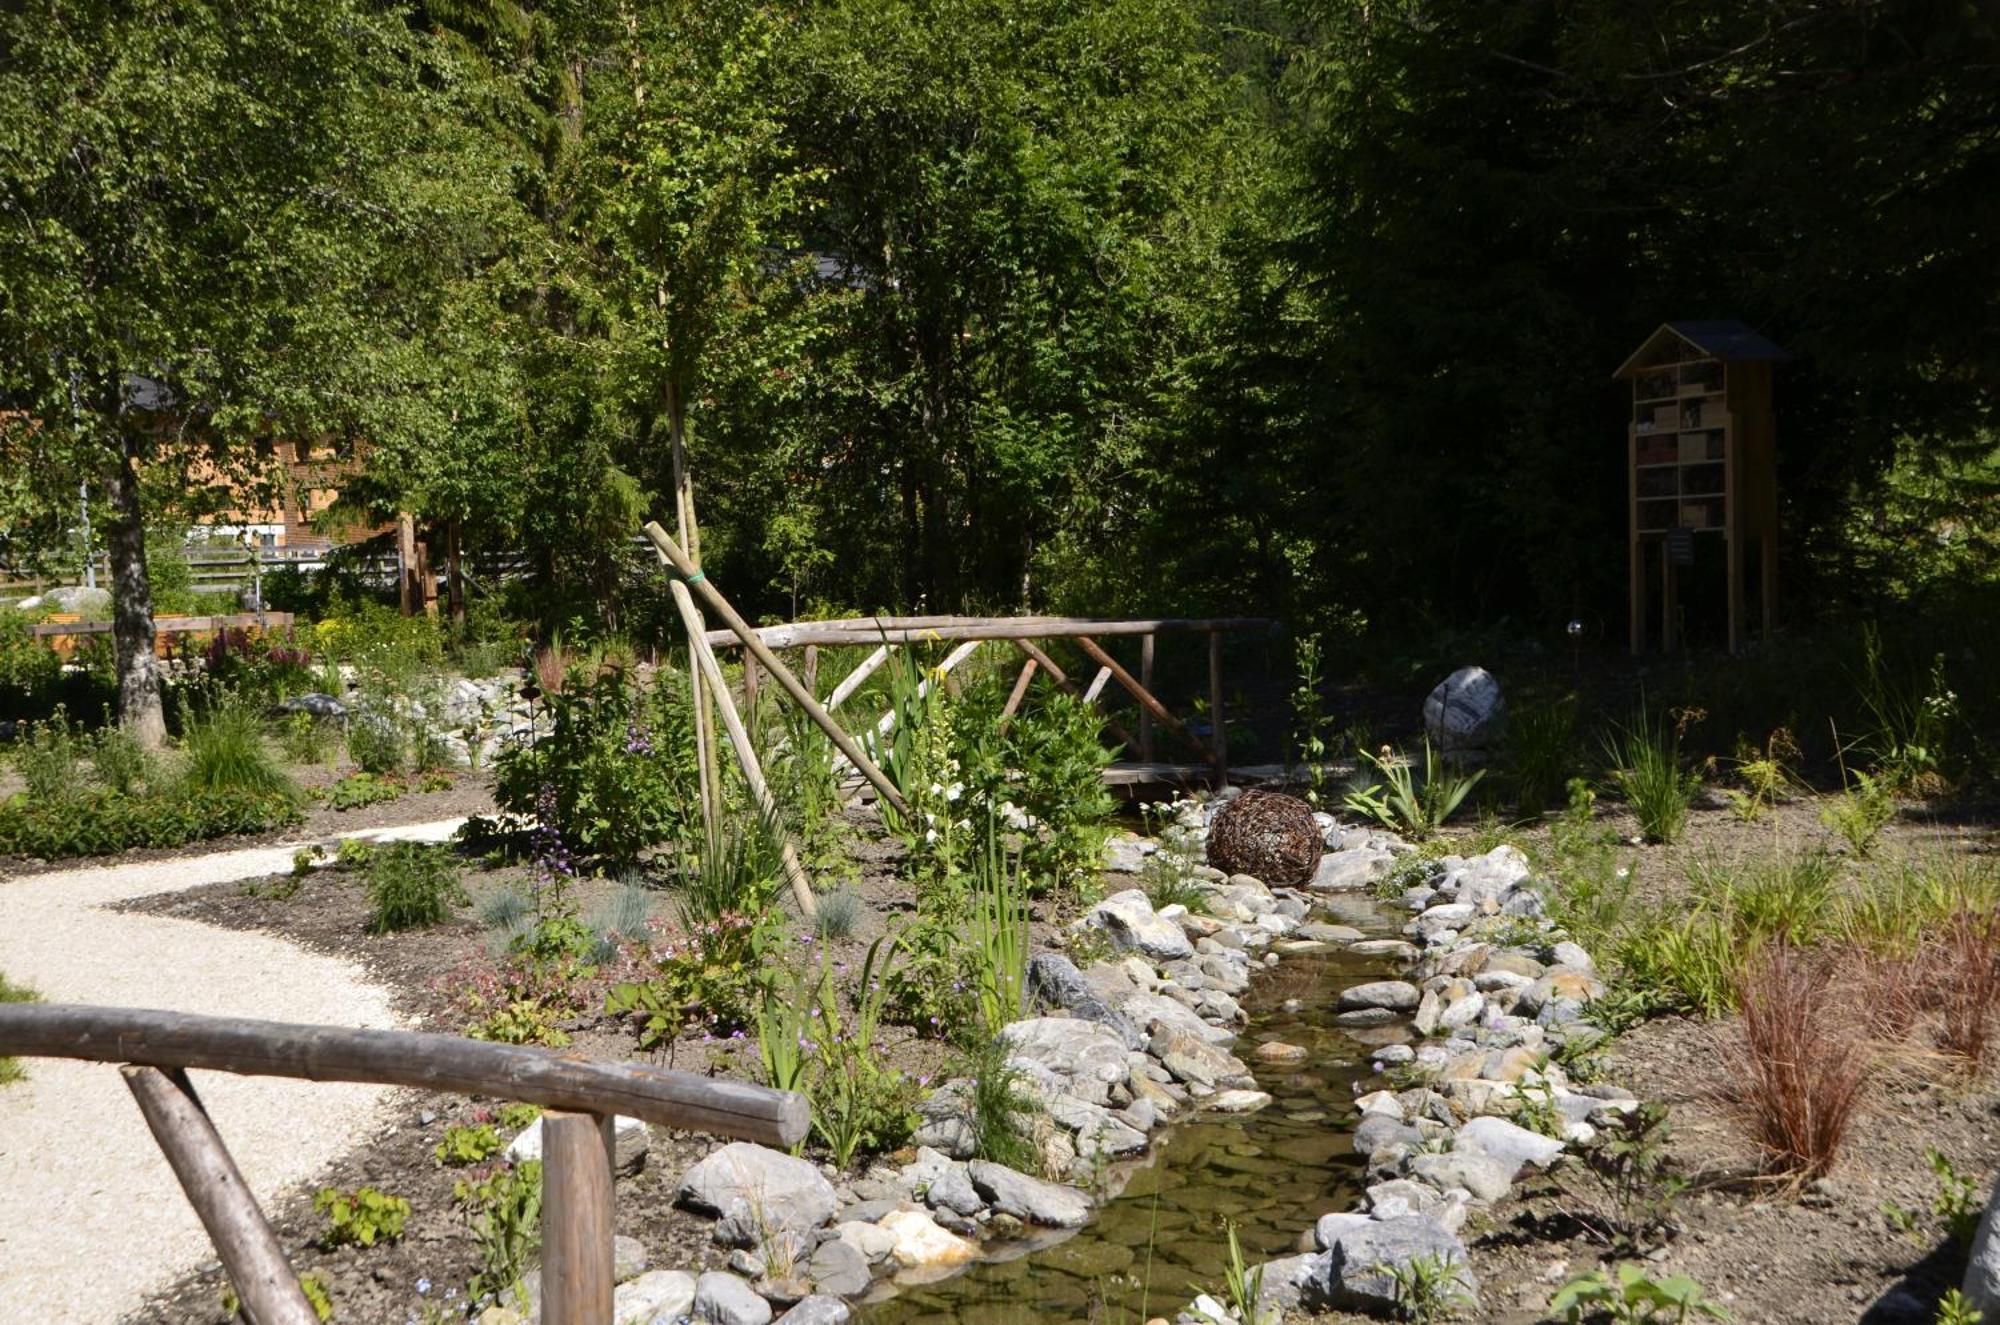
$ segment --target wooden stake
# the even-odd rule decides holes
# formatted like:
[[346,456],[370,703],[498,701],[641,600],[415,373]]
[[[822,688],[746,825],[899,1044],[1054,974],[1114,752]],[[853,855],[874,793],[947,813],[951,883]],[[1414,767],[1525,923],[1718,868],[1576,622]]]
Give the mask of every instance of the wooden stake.
[[244,1314],[253,1325],[317,1325],[317,1317],[284,1256],[283,1250],[183,1071],[128,1065],[120,1070],[151,1131],[206,1230],[241,1301]]
[[817,915],[816,901],[811,884],[804,871],[788,829],[784,826],[774,797],[770,791],[754,747],[735,708],[735,703],[716,659],[699,627],[699,618],[686,585],[676,579],[669,586],[689,630],[692,651],[712,691],[753,801],[779,838],[783,868],[802,912],[809,919]]
[[879,645],[837,685],[826,703],[827,712],[831,713],[855,693],[890,658],[889,645]]
[[899,813],[907,816],[910,812],[907,801],[855,741],[804,688],[793,673],[772,652],[713,584],[700,575],[699,568],[655,521],[644,526],[644,533],[743,643],[745,648],[770,671],[776,681],[826,733],[840,752],[875,786],[879,794]]
[[[1153,690],[1156,635],[1149,633],[1141,636],[1140,684],[1149,691]],[[1152,762],[1155,750],[1152,714],[1142,706],[1139,719],[1139,756],[1142,762]]]
[[1001,713],[998,725],[1003,729],[1018,710],[1023,700],[1038,666],[1037,662],[1031,657],[1025,661]]
[[[706,681],[695,661],[691,638],[689,663],[691,695],[705,828],[712,835],[722,820],[722,797],[713,713]],[[686,423],[677,381],[669,372],[665,385],[677,529],[681,544],[698,567],[700,559],[700,538],[686,448]]]
[[1083,698],[1086,703],[1096,703],[1106,685],[1112,678],[1111,668],[1101,666],[1086,689]]
[[609,1116],[550,1111],[542,1116],[543,1163],[542,1232],[542,1305],[540,1319],[546,1325],[611,1325],[613,1317],[614,1247],[612,1159],[614,1140]]
[[1222,632],[1214,631],[1209,634],[1210,703],[1215,786],[1218,791],[1226,786],[1228,777],[1226,725],[1223,707],[1224,693],[1222,675]]

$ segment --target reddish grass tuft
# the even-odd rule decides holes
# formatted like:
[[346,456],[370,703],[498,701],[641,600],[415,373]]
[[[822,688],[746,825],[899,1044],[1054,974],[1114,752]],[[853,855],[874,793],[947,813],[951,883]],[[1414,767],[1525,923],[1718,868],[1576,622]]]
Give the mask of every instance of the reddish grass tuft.
[[1869,953],[1865,948],[1844,949],[1839,960],[1861,972],[1861,1016],[1870,1034],[1886,1045],[1902,1042],[1910,1035],[1920,1017],[1933,1007],[1936,999],[1931,955],[1921,952],[1914,955]]
[[1831,963],[1783,943],[1773,943],[1751,959],[1736,984],[1743,1025],[1732,1104],[1738,1122],[1763,1155],[1767,1170],[1799,1182],[1819,1177],[1831,1169],[1859,1107],[1872,1061],[1866,1037],[1851,1007],[1834,986]]
[[1939,1048],[1960,1059],[1970,1071],[1978,1071],[1990,1046],[1994,1008],[2000,1001],[2000,916],[1961,910],[1947,922],[1933,958],[1935,974],[1933,997],[1938,1013],[1936,1041]]

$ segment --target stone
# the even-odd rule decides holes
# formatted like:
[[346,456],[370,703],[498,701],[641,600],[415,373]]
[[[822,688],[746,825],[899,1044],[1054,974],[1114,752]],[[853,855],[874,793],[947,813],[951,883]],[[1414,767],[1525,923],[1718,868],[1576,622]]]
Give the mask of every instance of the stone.
[[1146,993],[1133,993],[1125,999],[1121,1009],[1151,1035],[1167,1029],[1218,1045],[1229,1045],[1237,1038],[1233,1031],[1206,1023],[1192,1008],[1162,994]]
[[1350,946],[1349,951],[1356,956],[1387,959],[1397,961],[1410,961],[1419,957],[1419,950],[1415,945],[1400,939],[1372,939],[1358,942]]
[[650,1259],[644,1245],[638,1239],[625,1235],[615,1235],[614,1240],[614,1283],[623,1283],[636,1278],[646,1272]]
[[1368,1009],[1385,1009],[1397,1012],[1410,1012],[1415,1010],[1420,1002],[1421,994],[1416,985],[1403,981],[1386,980],[1367,983],[1346,989],[1338,996],[1337,1007],[1341,1012]]
[[781,1319],[787,1325],[846,1325],[853,1313],[847,1303],[838,1297],[815,1293],[801,1300],[789,1309]]
[[933,1148],[954,1159],[969,1159],[976,1150],[976,1127],[972,1097],[973,1083],[964,1079],[954,1079],[944,1083],[916,1106],[922,1121],[912,1138],[914,1144]]
[[[1027,1018],[1008,1024],[999,1035],[1011,1061],[1033,1064],[1053,1074],[1067,1092],[1090,1103],[1107,1104],[1111,1085],[1125,1081],[1128,1071],[1125,1042],[1118,1034],[1096,1023],[1070,1018]],[[1191,1012],[1186,1015],[1198,1022]]]
[[1588,974],[1595,973],[1595,963],[1587,951],[1574,942],[1564,941],[1555,944],[1551,951],[1555,965],[1576,970]]
[[1320,1238],[1326,1248],[1326,1278],[1314,1288],[1327,1306],[1381,1312],[1395,1307],[1399,1291],[1391,1271],[1421,1257],[1439,1259],[1455,1268],[1460,1290],[1470,1297],[1477,1294],[1478,1284],[1460,1240],[1420,1214],[1376,1221],[1365,1216],[1327,1216],[1320,1221]]
[[1268,1041],[1258,1045],[1252,1052],[1251,1057],[1258,1062],[1284,1064],[1303,1062],[1309,1055],[1309,1051],[1304,1047],[1281,1041]]
[[1089,912],[1082,923],[1102,931],[1119,947],[1135,950],[1158,960],[1169,960],[1193,956],[1193,946],[1180,925],[1157,914],[1144,892],[1138,889],[1128,889],[1104,899]]
[[878,1263],[890,1257],[893,1251],[894,1237],[875,1223],[849,1219],[836,1225],[833,1231],[836,1238],[853,1248],[870,1264]]
[[1975,1311],[1993,1315],[2000,1306],[2000,1184],[1996,1186],[1973,1237],[1961,1289]]
[[975,1160],[968,1167],[970,1181],[979,1193],[997,1210],[1034,1224],[1059,1228],[1078,1228],[1088,1222],[1093,1207],[1090,1197],[1078,1188],[1043,1181],[989,1161]]
[[1035,1001],[1050,1007],[1068,1009],[1084,999],[1098,996],[1097,992],[1085,978],[1070,958],[1060,953],[1038,952],[1029,960],[1027,976],[1028,993]]
[[908,1268],[946,1268],[966,1264],[977,1257],[978,1249],[974,1244],[942,1228],[928,1213],[917,1210],[898,1210],[880,1220],[880,1227],[893,1238],[891,1255],[898,1265]]
[[1372,1113],[1364,1116],[1354,1130],[1353,1145],[1357,1153],[1368,1155],[1395,1145],[1414,1146],[1422,1143],[1424,1135],[1400,1119],[1384,1113]]
[[1401,1100],[1394,1093],[1384,1090],[1379,1090],[1361,1096],[1355,1100],[1357,1110],[1364,1116],[1379,1114],[1402,1120],[1406,1117],[1406,1110]]
[[1260,1316],[1267,1309],[1283,1313],[1299,1309],[1310,1285],[1324,1282],[1326,1254],[1309,1252],[1265,1262],[1257,1272],[1262,1278],[1258,1304]]
[[926,1203],[934,1210],[948,1210],[961,1216],[972,1217],[985,1208],[985,1203],[975,1189],[964,1164],[954,1162],[947,1165],[927,1182],[924,1197]]
[[315,718],[334,719],[346,718],[349,714],[348,706],[330,694],[314,691],[290,697],[272,706],[271,712],[278,715],[299,714],[308,714]]
[[1454,671],[1434,688],[1423,704],[1424,725],[1430,741],[1443,755],[1458,755],[1496,750],[1504,733],[1506,709],[1499,681],[1481,667],[1467,666]]
[[697,1325],[768,1325],[774,1314],[771,1304],[742,1279],[733,1274],[712,1271],[702,1273],[698,1279],[689,1319]]
[[1489,900],[1497,903],[1530,878],[1532,871],[1528,858],[1516,847],[1504,844],[1484,854],[1448,864],[1441,881],[1441,888],[1454,893],[1458,901],[1478,905]]
[[1215,1111],[1227,1113],[1246,1113],[1260,1110],[1273,1102],[1273,1097],[1265,1092],[1252,1089],[1237,1088],[1221,1090],[1204,1101],[1205,1106]]
[[1495,1117],[1479,1117],[1467,1122],[1458,1132],[1454,1145],[1456,1150],[1484,1154],[1519,1167],[1546,1168],[1562,1154],[1565,1148],[1561,1141],[1529,1130],[1504,1119]]
[[1344,945],[1360,941],[1365,937],[1364,932],[1351,926],[1312,921],[1307,921],[1299,925],[1295,932],[1298,939],[1338,945]]
[[[614,1119],[614,1169],[619,1174],[628,1176],[642,1169],[649,1150],[650,1134],[648,1126],[641,1119],[619,1116]],[[515,1164],[543,1158],[542,1119],[537,1118],[512,1140],[504,1152],[507,1159]]]
[[815,1250],[807,1267],[807,1275],[816,1291],[838,1297],[854,1297],[866,1292],[872,1284],[869,1259],[848,1242],[838,1237],[822,1242]]
[[1464,1029],[1477,1022],[1486,1005],[1485,997],[1475,991],[1454,999],[1442,1011],[1439,1021],[1440,1028],[1448,1031]]
[[648,1271],[617,1287],[614,1293],[613,1319],[619,1325],[651,1325],[656,1321],[675,1321],[685,1316],[693,1303],[696,1291],[696,1275],[685,1271]]
[[1248,1086],[1254,1083],[1245,1065],[1225,1050],[1204,1040],[1163,1028],[1155,1033],[1150,1042],[1150,1051],[1177,1081],[1213,1088]]
[[1385,850],[1361,847],[1332,852],[1322,857],[1308,886],[1319,891],[1340,891],[1365,888],[1387,875],[1394,864],[1393,855]]
[[1447,1154],[1421,1154],[1413,1157],[1408,1168],[1411,1175],[1443,1190],[1461,1186],[1478,1199],[1491,1202],[1505,1198],[1519,1167],[1496,1157],[1469,1151],[1455,1151]]
[[695,1208],[719,1216],[729,1228],[726,1238],[718,1228],[718,1237],[733,1245],[756,1246],[778,1231],[804,1235],[831,1219],[840,1204],[831,1183],[808,1161],[747,1142],[731,1142],[692,1166],[680,1179],[679,1199]]

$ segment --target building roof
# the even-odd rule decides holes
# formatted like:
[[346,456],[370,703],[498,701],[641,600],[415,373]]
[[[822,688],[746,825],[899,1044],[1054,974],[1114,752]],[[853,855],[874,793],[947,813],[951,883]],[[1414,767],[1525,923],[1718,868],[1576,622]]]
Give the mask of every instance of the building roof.
[[1747,324],[1734,319],[1680,321],[1664,323],[1642,343],[1614,373],[1614,379],[1632,376],[1654,361],[1652,353],[1665,337],[1673,337],[1709,357],[1726,362],[1787,361],[1794,356]]

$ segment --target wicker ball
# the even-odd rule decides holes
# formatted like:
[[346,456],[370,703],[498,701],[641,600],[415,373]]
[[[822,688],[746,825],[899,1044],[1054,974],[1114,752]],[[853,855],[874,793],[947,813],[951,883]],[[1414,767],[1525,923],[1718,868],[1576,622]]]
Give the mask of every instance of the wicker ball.
[[1233,799],[1217,813],[1211,826],[1207,844],[1208,863],[1227,874],[1248,874],[1270,885],[1301,885],[1313,877],[1323,849],[1322,835],[1309,804],[1295,797],[1265,790],[1248,790]]

